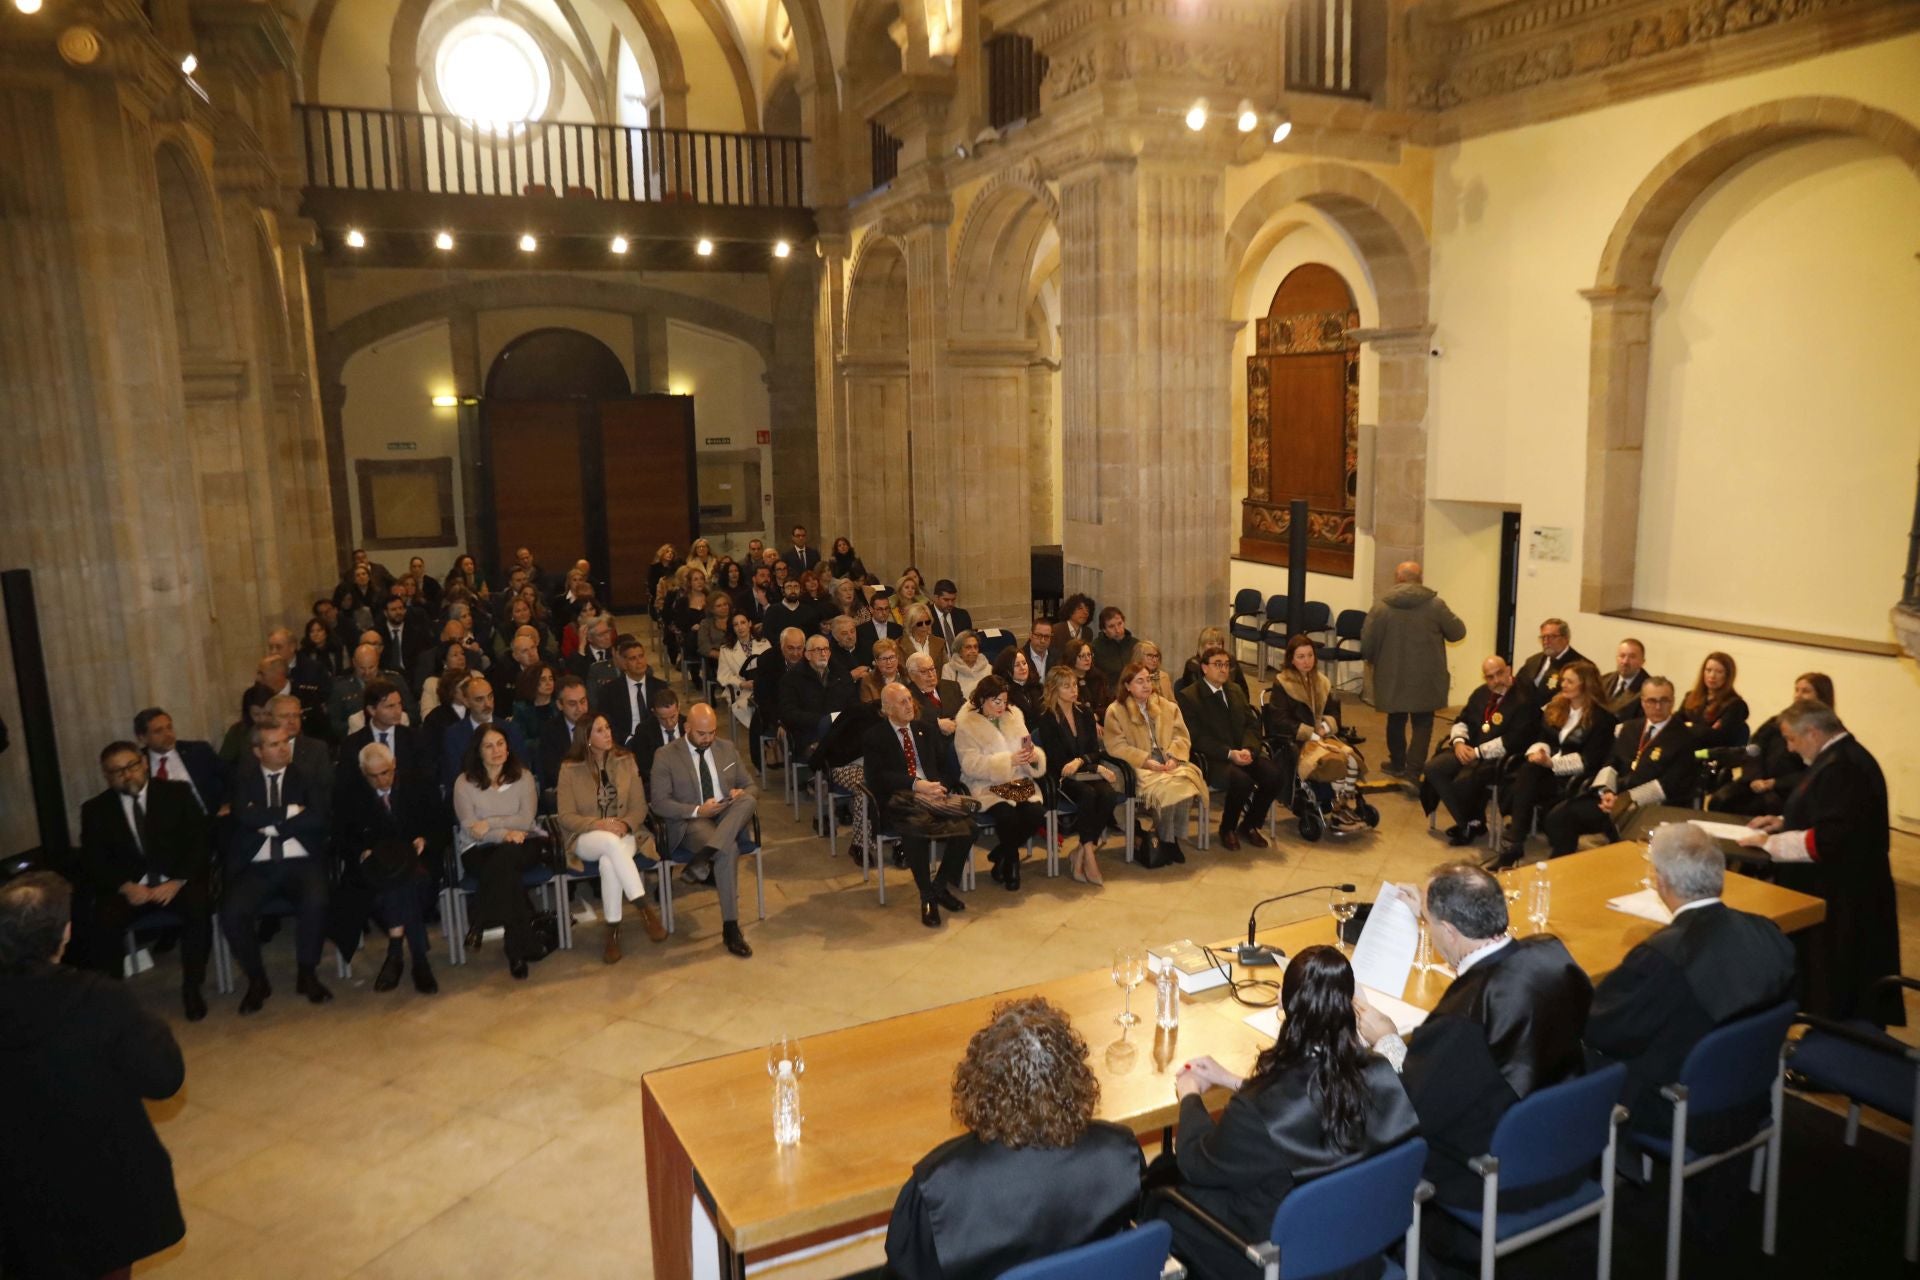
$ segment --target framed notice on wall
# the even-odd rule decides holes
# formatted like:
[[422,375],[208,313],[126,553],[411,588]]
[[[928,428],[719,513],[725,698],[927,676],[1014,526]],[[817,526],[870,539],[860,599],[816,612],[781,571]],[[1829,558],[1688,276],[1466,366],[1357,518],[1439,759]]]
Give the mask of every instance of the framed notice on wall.
[[453,499],[453,461],[449,457],[402,460],[357,459],[355,463],[359,506],[360,544],[370,550],[453,546],[457,543]]

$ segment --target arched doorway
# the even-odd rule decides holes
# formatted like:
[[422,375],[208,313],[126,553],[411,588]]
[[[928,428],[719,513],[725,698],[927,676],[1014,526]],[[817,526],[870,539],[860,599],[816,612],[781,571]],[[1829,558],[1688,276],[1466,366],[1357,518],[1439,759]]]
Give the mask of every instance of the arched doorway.
[[543,328],[524,333],[505,346],[486,372],[484,397],[478,406],[485,498],[481,513],[482,541],[496,566],[511,563],[515,549],[524,544],[552,574],[582,558],[591,562],[596,591],[617,610],[638,610],[646,605],[648,564],[662,541],[684,547],[697,531],[692,397],[632,394],[625,366],[599,339],[570,328]]

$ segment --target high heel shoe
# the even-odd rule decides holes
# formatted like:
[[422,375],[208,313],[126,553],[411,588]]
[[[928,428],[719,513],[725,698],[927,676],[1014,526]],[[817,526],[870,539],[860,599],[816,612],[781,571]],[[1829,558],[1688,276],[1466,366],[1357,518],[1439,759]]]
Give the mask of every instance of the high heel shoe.
[[1097,860],[1097,847],[1089,845],[1083,847],[1083,858],[1082,865],[1085,881],[1094,886],[1099,887],[1104,885],[1104,880],[1100,872]]
[[1086,850],[1084,844],[1074,850],[1070,857],[1070,870],[1071,878],[1076,882],[1085,883],[1089,880],[1084,871],[1085,857]]

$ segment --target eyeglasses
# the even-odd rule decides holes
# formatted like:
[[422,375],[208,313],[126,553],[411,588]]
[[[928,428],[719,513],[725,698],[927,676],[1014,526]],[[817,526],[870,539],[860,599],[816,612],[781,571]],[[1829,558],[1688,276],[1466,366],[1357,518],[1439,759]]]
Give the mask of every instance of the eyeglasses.
[[915,629],[930,628],[931,624],[929,620],[920,620],[912,624]]

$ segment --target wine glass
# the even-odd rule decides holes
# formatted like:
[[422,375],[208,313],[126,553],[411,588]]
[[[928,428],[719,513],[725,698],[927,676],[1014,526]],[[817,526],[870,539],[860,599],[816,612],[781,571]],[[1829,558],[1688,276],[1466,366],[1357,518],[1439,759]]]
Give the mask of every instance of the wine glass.
[[1522,884],[1518,868],[1510,868],[1500,872],[1498,876],[1511,918],[1522,894]]
[[1336,937],[1343,954],[1350,954],[1345,935],[1345,925],[1354,918],[1359,904],[1351,892],[1336,887],[1330,892],[1329,909],[1336,923]]
[[1651,845],[1649,840],[1640,843],[1639,848],[1640,855],[1646,865],[1646,871],[1638,882],[1643,890],[1651,890],[1655,888],[1652,872]]
[[1130,1027],[1138,1022],[1138,1016],[1131,1013],[1130,1006],[1131,991],[1143,980],[1145,969],[1145,952],[1140,946],[1125,946],[1114,950],[1111,970],[1114,983],[1122,988],[1125,994],[1124,1011],[1114,1019],[1122,1027]]

